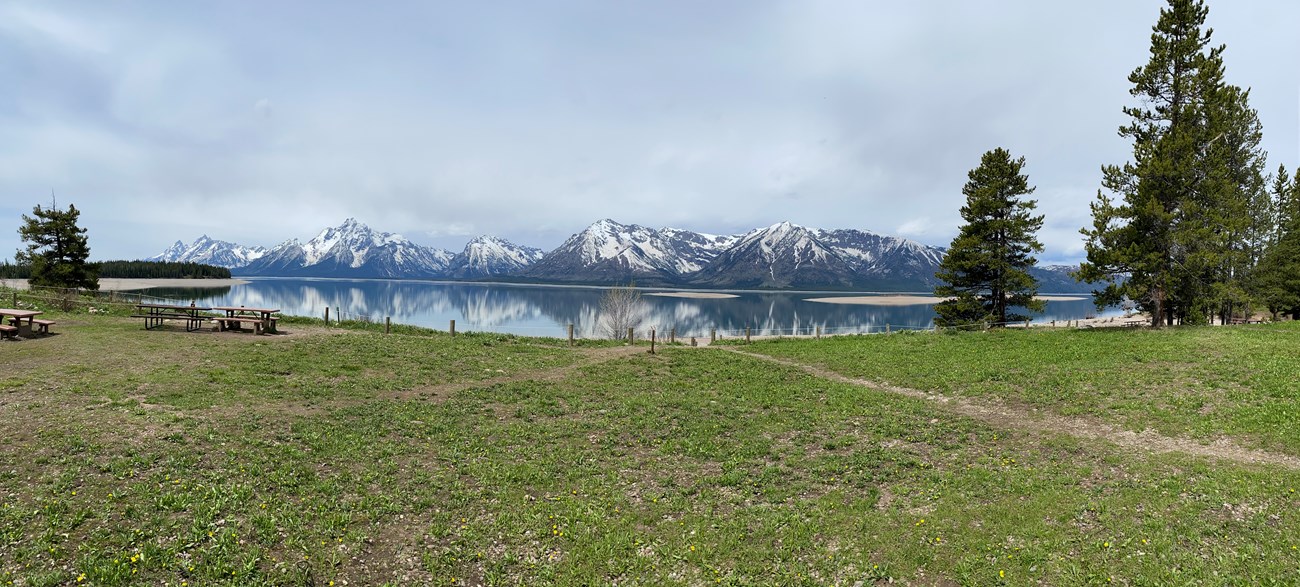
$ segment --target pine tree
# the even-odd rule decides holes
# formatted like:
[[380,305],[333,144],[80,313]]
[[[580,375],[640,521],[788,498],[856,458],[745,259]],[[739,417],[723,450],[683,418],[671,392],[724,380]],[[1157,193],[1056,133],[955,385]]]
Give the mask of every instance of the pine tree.
[[1043,251],[1035,233],[1042,227],[1043,217],[1030,215],[1037,201],[1019,199],[1035,191],[1022,171],[1025,161],[1023,157],[1014,160],[1006,149],[998,148],[984,154],[978,167],[968,172],[968,180],[962,191],[967,198],[961,214],[966,223],[952,242],[936,276],[946,284],[935,288],[936,296],[953,298],[936,305],[937,323],[942,326],[962,325],[988,321],[998,325],[1025,320],[1026,316],[1012,312],[1015,307],[1041,311],[1045,304],[1034,297],[1037,292],[1037,282],[1027,270],[1038,262],[1032,254]]
[[29,265],[30,271],[29,284],[37,286],[98,290],[98,279],[94,266],[87,263],[90,249],[87,242],[86,229],[78,227],[79,211],[71,204],[66,211],[53,207],[46,209],[37,204],[33,211],[34,217],[22,215],[23,223],[18,232],[23,241],[28,243],[25,251],[19,250],[15,258],[20,265]]
[[1202,179],[1198,190],[1192,193],[1176,237],[1186,255],[1185,268],[1195,272],[1189,282],[1199,287],[1198,295],[1188,296],[1183,319],[1198,323],[1216,313],[1224,323],[1239,311],[1250,314],[1248,286],[1251,275],[1264,253],[1268,235],[1272,230],[1271,205],[1265,172],[1265,155],[1261,148],[1262,128],[1257,113],[1249,104],[1249,92],[1232,85],[1221,85],[1206,102],[1206,123],[1211,138],[1201,158]]
[[1269,246],[1253,276],[1252,291],[1263,301],[1274,317],[1283,312],[1291,314],[1293,318],[1300,318],[1300,168],[1293,179],[1289,177],[1284,166],[1280,166],[1272,185],[1272,191],[1276,228]]
[[1177,318],[1197,322],[1242,302],[1241,284],[1251,264],[1251,211],[1261,205],[1263,153],[1259,149],[1260,130],[1257,116],[1248,104],[1248,93],[1223,83],[1223,46],[1210,47],[1211,30],[1202,28],[1209,11],[1201,0],[1169,0],[1152,32],[1149,62],[1130,74],[1131,94],[1144,104],[1124,109],[1131,122],[1120,128],[1120,135],[1133,141],[1133,162],[1103,167],[1103,187],[1092,207],[1093,227],[1083,229],[1087,259],[1076,276],[1085,281],[1107,281],[1106,288],[1093,294],[1098,308],[1130,299],[1152,316],[1152,324],[1171,323]]

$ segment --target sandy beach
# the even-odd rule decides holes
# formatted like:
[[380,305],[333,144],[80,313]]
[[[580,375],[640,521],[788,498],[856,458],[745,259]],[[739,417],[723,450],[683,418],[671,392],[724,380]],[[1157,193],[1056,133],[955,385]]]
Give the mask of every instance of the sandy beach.
[[[123,291],[162,287],[173,288],[203,288],[226,287],[248,283],[245,279],[136,279],[126,278],[101,278],[99,281],[100,291]],[[3,279],[0,283],[7,288],[23,290],[28,289],[28,281],[21,279]]]
[[677,292],[656,292],[643,294],[650,296],[697,299],[725,299],[739,297],[734,294],[711,292],[700,292],[681,291]]
[[881,295],[877,296],[853,296],[814,298],[805,299],[804,301],[821,303],[863,305],[894,306],[936,304],[944,299],[935,296],[917,295]]
[[[864,305],[889,306],[922,305],[937,304],[945,299],[934,296],[918,295],[881,295],[879,296],[854,296],[815,298],[805,299],[805,301],[821,303]],[[1086,296],[1046,295],[1037,297],[1037,299],[1047,301],[1073,301],[1088,300]]]

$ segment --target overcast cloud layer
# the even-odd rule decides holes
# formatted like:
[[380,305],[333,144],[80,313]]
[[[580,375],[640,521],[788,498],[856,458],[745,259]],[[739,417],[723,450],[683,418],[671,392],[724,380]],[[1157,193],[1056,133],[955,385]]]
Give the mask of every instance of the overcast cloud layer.
[[[823,228],[860,228],[946,246],[960,225],[961,186],[983,152],[1000,145],[1023,157],[1045,220],[1043,261],[1077,261],[1083,253],[1077,230],[1087,222],[1103,164],[1127,161],[1131,146],[1115,134],[1130,99],[1127,74],[1147,60],[1150,31],[1163,1],[1103,0],[1084,4],[1035,0],[890,3],[846,1],[591,2],[112,2],[0,2],[0,256],[13,257],[20,215],[56,197],[81,209],[95,259],[145,257],[198,235],[269,247],[287,238],[305,238],[348,217],[423,243],[458,250],[472,236],[489,233],[547,250],[598,218],[727,234],[786,220]],[[1225,43],[1228,80],[1249,88],[1264,125],[1271,166],[1300,164],[1300,3],[1214,0],[1209,7],[1215,42]]]

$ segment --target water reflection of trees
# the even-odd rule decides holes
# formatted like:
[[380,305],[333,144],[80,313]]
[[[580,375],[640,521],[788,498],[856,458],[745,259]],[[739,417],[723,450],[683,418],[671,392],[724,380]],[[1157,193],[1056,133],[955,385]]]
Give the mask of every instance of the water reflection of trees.
[[[395,322],[445,328],[449,319],[457,320],[458,329],[504,331],[561,337],[568,324],[574,324],[580,336],[596,336],[601,288],[582,288],[370,280],[287,279],[260,279],[207,299],[206,303],[280,308],[287,314],[323,317],[326,306],[349,317],[367,317],[379,322],[390,316]],[[743,292],[733,299],[691,299],[644,295],[644,328],[653,327],[665,334],[675,327],[678,336],[707,336],[712,328],[729,336],[743,333],[749,327],[754,334],[811,333],[818,327],[825,333],[859,332],[930,327],[933,316],[932,306],[880,306],[825,304],[805,301],[811,294],[772,292]],[[1089,312],[1092,304],[1086,302],[1052,302],[1048,312],[1057,319],[1078,318]]]
[[154,297],[175,300],[203,300],[222,297],[230,294],[232,288],[227,286],[219,287],[204,287],[190,288],[164,287],[125,291],[121,293],[130,294],[142,294]]

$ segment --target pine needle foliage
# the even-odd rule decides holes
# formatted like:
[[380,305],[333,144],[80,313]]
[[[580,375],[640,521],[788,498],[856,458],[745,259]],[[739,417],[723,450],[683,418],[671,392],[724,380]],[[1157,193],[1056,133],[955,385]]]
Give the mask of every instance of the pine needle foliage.
[[1015,158],[1005,149],[997,148],[982,155],[980,165],[968,173],[968,180],[962,191],[967,198],[961,214],[966,223],[952,243],[935,276],[945,283],[935,289],[936,296],[950,298],[936,305],[936,323],[946,327],[988,322],[998,325],[1026,320],[1027,316],[1016,312],[1017,307],[1040,313],[1045,303],[1035,299],[1038,283],[1028,270],[1038,262],[1033,255],[1043,249],[1036,236],[1043,223],[1043,216],[1032,214],[1037,201],[1021,198],[1034,192],[1022,170],[1026,162],[1023,157]]

